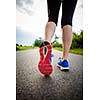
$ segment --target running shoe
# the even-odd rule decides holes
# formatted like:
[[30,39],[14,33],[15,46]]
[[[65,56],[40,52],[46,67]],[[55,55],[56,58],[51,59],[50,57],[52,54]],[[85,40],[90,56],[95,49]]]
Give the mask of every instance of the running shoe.
[[51,59],[52,55],[51,57],[52,50],[52,46],[50,44],[50,42],[49,44],[46,40],[46,42],[43,42],[40,47],[39,51],[40,55],[40,59],[38,64],[38,68],[41,73],[46,76],[49,76],[52,72],[53,70],[51,62],[52,62],[52,57]]
[[69,70],[69,64],[68,60],[64,60],[60,57],[58,60],[57,66],[62,70]]

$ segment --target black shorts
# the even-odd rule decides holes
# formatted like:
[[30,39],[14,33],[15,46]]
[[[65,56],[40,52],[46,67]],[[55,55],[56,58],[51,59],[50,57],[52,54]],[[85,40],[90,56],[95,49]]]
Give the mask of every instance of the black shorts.
[[77,1],[78,0],[47,0],[48,10],[48,22],[53,21],[57,26],[59,12],[61,4],[62,2],[62,13],[61,26],[63,29],[63,26],[67,25],[71,25],[72,27],[72,20],[75,8]]

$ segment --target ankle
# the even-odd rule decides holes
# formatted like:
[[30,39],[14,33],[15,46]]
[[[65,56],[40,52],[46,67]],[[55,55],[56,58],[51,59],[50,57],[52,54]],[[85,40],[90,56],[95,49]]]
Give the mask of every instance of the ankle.
[[68,60],[68,57],[62,57],[63,60]]

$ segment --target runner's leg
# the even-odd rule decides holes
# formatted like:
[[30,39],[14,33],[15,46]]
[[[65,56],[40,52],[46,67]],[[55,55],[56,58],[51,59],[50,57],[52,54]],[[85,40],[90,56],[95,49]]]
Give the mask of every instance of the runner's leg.
[[68,54],[72,41],[72,20],[75,8],[77,1],[78,0],[63,0],[62,3],[62,18],[61,22],[62,30],[62,34],[63,48],[63,59],[68,59]]

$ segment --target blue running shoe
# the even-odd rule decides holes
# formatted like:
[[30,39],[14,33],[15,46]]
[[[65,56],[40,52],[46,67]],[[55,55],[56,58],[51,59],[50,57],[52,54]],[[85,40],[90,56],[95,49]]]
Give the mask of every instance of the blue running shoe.
[[53,60],[54,55],[52,53],[50,56],[50,61],[52,64]]
[[61,70],[69,70],[69,64],[67,60],[63,60],[62,58],[59,58],[57,65]]

